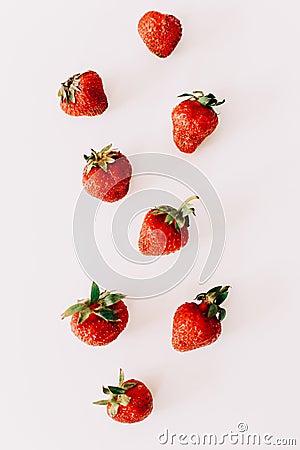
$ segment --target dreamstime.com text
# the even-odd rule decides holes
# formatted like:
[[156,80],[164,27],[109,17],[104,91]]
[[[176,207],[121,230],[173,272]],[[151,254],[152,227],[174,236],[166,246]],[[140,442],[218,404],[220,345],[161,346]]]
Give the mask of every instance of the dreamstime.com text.
[[295,438],[277,437],[270,433],[252,433],[248,432],[248,425],[241,421],[237,426],[237,430],[217,435],[213,433],[201,433],[203,434],[193,433],[188,434],[171,432],[167,427],[163,432],[158,435],[158,443],[164,446],[173,445],[181,445],[185,446],[190,445],[197,446],[220,446],[224,445],[243,446],[275,446],[296,447],[297,443],[297,439]]

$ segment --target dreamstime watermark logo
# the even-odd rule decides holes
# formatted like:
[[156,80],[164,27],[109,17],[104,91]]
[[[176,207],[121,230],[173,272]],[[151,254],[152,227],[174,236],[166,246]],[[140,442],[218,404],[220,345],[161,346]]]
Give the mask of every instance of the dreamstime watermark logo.
[[239,422],[235,431],[230,430],[230,431],[222,434],[208,433],[201,433],[203,434],[193,433],[188,434],[182,433],[177,433],[171,432],[168,428],[164,430],[164,432],[158,435],[158,441],[162,446],[174,445],[178,445],[218,446],[228,445],[239,446],[267,446],[271,445],[276,446],[297,446],[297,438],[289,438],[277,437],[269,433],[252,433],[248,431],[249,429],[248,424],[244,422]]
[[[177,261],[165,272],[152,277],[132,278],[119,273],[112,265],[107,263],[98,248],[95,237],[94,226],[96,214],[102,202],[82,191],[79,196],[75,209],[73,223],[73,233],[75,248],[80,264],[91,279],[98,281],[101,286],[105,282],[106,289],[124,292],[131,298],[149,298],[168,291],[180,283],[189,273],[196,261],[199,247],[199,232],[193,219],[190,229],[190,236],[188,246],[178,253]],[[157,175],[173,179],[187,187],[191,191],[191,195],[195,194],[199,196],[201,201],[205,207],[211,223],[212,235],[211,248],[205,264],[199,277],[199,284],[206,282],[212,275],[216,269],[222,257],[225,241],[225,220],[223,208],[217,193],[208,179],[198,168],[183,159],[165,154],[151,153],[131,155],[130,161],[133,168],[133,177],[149,175]],[[133,247],[129,239],[128,230],[129,224],[137,213],[161,204],[169,204],[175,207],[182,199],[177,199],[172,192],[154,188],[145,189],[125,197],[120,201],[112,219],[111,236],[116,252],[130,265],[141,265],[155,264],[158,258],[146,256]]]

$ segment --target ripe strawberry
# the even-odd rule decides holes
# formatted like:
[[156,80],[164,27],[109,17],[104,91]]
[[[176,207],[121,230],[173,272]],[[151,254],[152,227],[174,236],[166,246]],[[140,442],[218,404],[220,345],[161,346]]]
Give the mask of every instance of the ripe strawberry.
[[77,337],[88,345],[97,346],[106,345],[116,339],[121,332],[125,329],[129,317],[127,308],[122,300],[125,296],[119,293],[111,293],[107,291],[101,292],[97,284],[93,281],[91,289],[91,294],[89,299],[80,300],[74,305],[68,308],[62,315],[62,319],[71,315],[71,329]]
[[149,11],[141,18],[138,24],[138,33],[150,51],[159,57],[164,58],[171,54],[180,40],[182,35],[182,27],[180,21],[172,15],[164,14],[154,11]]
[[90,156],[84,155],[84,157],[87,162],[83,174],[83,184],[86,191],[91,195],[107,202],[114,202],[124,197],[128,193],[132,172],[132,168],[128,159],[120,152],[115,149],[113,149],[111,144],[98,152],[92,150]]
[[87,72],[75,74],[62,84],[57,95],[60,97],[60,105],[63,111],[68,114],[74,116],[93,116],[102,114],[107,109],[108,105],[107,98],[104,91],[102,81],[99,75],[93,71],[87,71]]
[[173,133],[173,139],[179,150],[185,153],[193,153],[205,138],[211,134],[215,129],[218,123],[218,116],[212,107],[223,104],[226,100],[218,101],[213,94],[204,95],[202,91],[195,91],[191,94],[183,94],[178,97],[187,97],[187,99],[178,104],[172,111]]
[[192,196],[183,203],[178,210],[170,206],[164,205],[158,207],[150,210],[145,217],[141,229],[138,243],[139,249],[143,254],[150,256],[166,255],[174,252],[185,246],[187,244],[189,236],[188,230],[189,222],[189,214],[191,213],[195,215],[195,211],[189,202],[194,199],[200,198],[196,196]]
[[178,307],[175,313],[173,321],[172,340],[173,348],[178,351],[184,352],[208,345],[217,340],[221,333],[221,322],[225,317],[226,313],[225,309],[220,307],[227,297],[230,286],[218,286],[205,293],[201,293],[196,296],[195,300],[200,301],[200,304],[193,302],[187,302]]
[[103,386],[103,393],[109,395],[109,399],[93,402],[97,405],[107,405],[107,412],[110,417],[116,421],[124,423],[132,423],[142,421],[152,412],[153,406],[153,399],[150,390],[140,381],[132,379],[124,381],[124,372],[120,368],[119,383],[117,387],[111,386],[107,388]]

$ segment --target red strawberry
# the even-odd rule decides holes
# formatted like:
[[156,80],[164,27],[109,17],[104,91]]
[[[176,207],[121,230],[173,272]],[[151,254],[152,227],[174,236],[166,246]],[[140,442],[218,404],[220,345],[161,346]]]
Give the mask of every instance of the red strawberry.
[[98,152],[92,150],[90,156],[84,155],[84,157],[87,162],[83,174],[83,184],[86,191],[91,195],[107,202],[115,202],[122,198],[127,194],[132,174],[132,168],[128,159],[121,153],[115,149],[113,149],[111,144]]
[[111,293],[107,291],[101,292],[97,284],[93,282],[91,290],[91,295],[89,299],[80,300],[74,305],[70,307],[62,314],[62,318],[72,316],[71,321],[71,329],[77,337],[88,345],[99,346],[106,345],[115,340],[125,328],[129,319],[127,307],[122,300],[125,296],[119,293]]
[[194,199],[200,198],[196,196],[192,196],[183,203],[178,210],[170,206],[164,205],[158,207],[150,210],[145,217],[141,229],[138,243],[139,249],[143,254],[150,256],[166,255],[174,252],[185,246],[187,244],[189,236],[188,230],[189,222],[189,214],[191,213],[195,215],[195,211],[189,202]]
[[164,14],[154,11],[149,11],[141,18],[138,24],[138,33],[150,51],[161,58],[165,58],[171,54],[180,40],[182,35],[182,27],[180,21],[172,15]]
[[178,104],[173,110],[172,114],[173,130],[173,138],[175,143],[179,150],[185,153],[193,153],[205,138],[211,134],[215,129],[218,123],[218,116],[212,107],[223,104],[225,100],[219,102],[213,94],[204,95],[202,91],[194,91],[193,94],[183,94],[178,97],[187,97],[187,99]]
[[217,340],[221,333],[221,321],[225,318],[226,312],[220,305],[228,297],[229,286],[217,286],[206,293],[202,293],[197,295],[195,300],[200,301],[200,304],[195,302],[187,302],[178,307],[175,313],[173,321],[172,340],[173,348],[178,351],[184,352],[208,345]]
[[107,109],[108,105],[107,98],[104,91],[102,81],[99,75],[93,71],[87,71],[87,72],[75,74],[62,84],[58,94],[60,98],[60,105],[63,111],[68,114],[74,116],[93,116],[102,114]]
[[132,423],[142,421],[152,412],[153,406],[153,400],[151,392],[142,382],[134,379],[124,381],[124,374],[121,368],[120,370],[119,383],[117,387],[111,386],[103,387],[103,392],[111,397],[106,400],[100,400],[93,403],[97,405],[107,405],[107,412],[110,417],[116,421],[124,423]]

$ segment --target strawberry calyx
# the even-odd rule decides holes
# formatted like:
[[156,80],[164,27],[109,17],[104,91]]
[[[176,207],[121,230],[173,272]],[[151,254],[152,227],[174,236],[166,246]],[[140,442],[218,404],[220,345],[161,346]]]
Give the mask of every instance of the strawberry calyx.
[[209,318],[216,316],[219,321],[221,321],[225,318],[226,314],[226,310],[220,306],[226,299],[229,293],[230,286],[216,286],[205,293],[201,293],[196,296],[195,300],[200,302],[199,307],[206,315]]
[[115,304],[124,298],[125,298],[125,295],[118,293],[112,293],[106,290],[101,293],[99,287],[94,281],[92,284],[90,298],[86,299],[80,300],[75,304],[69,307],[61,316],[62,319],[73,315],[79,312],[78,325],[82,323],[88,318],[91,313],[95,314],[103,319],[108,322],[116,322],[120,320],[116,311],[110,307]]
[[118,411],[120,405],[125,406],[129,405],[131,398],[125,393],[130,389],[134,387],[139,383],[135,382],[124,382],[124,373],[122,369],[120,369],[119,378],[119,382],[118,386],[114,386],[102,387],[103,393],[110,396],[109,398],[93,402],[93,404],[102,406],[110,404],[108,411],[111,417],[115,417]]
[[61,102],[66,102],[67,104],[76,102],[75,93],[77,90],[79,93],[80,89],[79,86],[80,78],[82,74],[81,73],[77,73],[69,78],[68,80],[62,83],[61,82],[61,87],[58,92],[58,96],[60,97]]
[[193,101],[197,101],[203,106],[213,109],[213,106],[218,106],[224,103],[225,99],[221,100],[223,101],[218,101],[216,97],[212,94],[211,93],[204,95],[203,91],[193,91],[192,94],[186,93],[180,95],[177,97],[186,97],[188,101],[189,100]]
[[156,215],[165,214],[165,222],[169,225],[173,224],[176,230],[176,231],[180,232],[180,229],[184,226],[189,226],[190,224],[189,217],[189,213],[195,215],[195,209],[190,203],[192,200],[199,199],[199,197],[195,195],[190,197],[183,202],[181,206],[177,209],[173,207],[166,205],[162,205],[152,210],[152,214]]
[[106,172],[107,172],[108,164],[114,163],[119,153],[116,149],[112,149],[112,144],[109,144],[109,145],[105,147],[98,152],[94,151],[96,150],[91,149],[91,153],[88,157],[88,155],[84,155],[84,159],[85,159],[87,163],[86,168],[86,175],[90,172],[93,167],[97,167],[101,168]]

